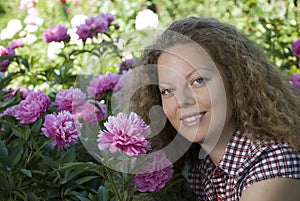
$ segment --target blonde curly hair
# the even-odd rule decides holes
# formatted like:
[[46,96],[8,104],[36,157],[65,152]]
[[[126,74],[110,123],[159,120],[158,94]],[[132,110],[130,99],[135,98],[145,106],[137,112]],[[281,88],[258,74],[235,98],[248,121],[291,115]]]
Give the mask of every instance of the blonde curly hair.
[[[191,40],[198,44],[206,50],[218,68],[223,68],[231,90],[234,115],[237,127],[251,139],[254,141],[262,141],[266,142],[275,141],[286,141],[295,148],[300,149],[300,105],[299,94],[292,87],[285,78],[282,77],[277,67],[269,61],[258,45],[254,42],[248,39],[246,35],[239,31],[235,27],[212,18],[204,18],[190,17],[173,22],[151,46],[145,49],[138,65],[155,65],[159,57],[163,50],[177,44],[183,44],[187,43]],[[161,104],[159,92],[156,86],[145,86],[135,93],[132,98],[131,109],[142,115],[146,120],[148,117],[148,110],[154,105]],[[168,121],[165,128],[161,131],[165,141],[169,141],[167,131],[172,130]]]

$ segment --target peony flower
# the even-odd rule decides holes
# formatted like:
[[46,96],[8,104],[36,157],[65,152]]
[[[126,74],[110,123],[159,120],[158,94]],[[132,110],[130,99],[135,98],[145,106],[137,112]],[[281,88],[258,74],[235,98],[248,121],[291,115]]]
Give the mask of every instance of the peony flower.
[[96,126],[99,122],[105,118],[106,118],[107,114],[107,110],[106,105],[102,103],[97,101],[93,102],[92,101],[88,101],[78,107],[76,107],[74,111],[74,115],[79,119],[83,119],[86,123]]
[[293,87],[298,88],[300,85],[300,75],[298,74],[292,74],[291,77],[291,83]]
[[151,10],[150,9],[146,9],[142,11],[139,11],[136,17],[135,22],[135,28],[138,30],[143,30],[149,28],[155,28],[157,27],[159,22],[158,17],[158,15]]
[[23,46],[23,39],[19,38],[21,39],[16,39],[12,40],[11,44],[8,46],[13,49],[19,48]]
[[300,40],[298,40],[293,42],[292,41],[292,46],[293,52],[295,56],[300,58]]
[[[13,50],[11,47],[4,48],[6,47],[0,46],[0,56],[14,56],[15,54],[14,48]],[[11,59],[6,59],[1,61],[0,62],[0,72],[5,72],[7,71],[7,67],[8,67],[11,61]]]
[[10,93],[3,99],[7,100],[15,96],[18,91],[20,92],[20,97],[23,101],[24,100],[30,91],[28,88],[20,87],[18,87],[10,91]]
[[92,38],[96,36],[97,36],[98,33],[104,33],[108,31],[109,24],[110,25],[115,19],[112,14],[107,13],[107,14],[102,13],[94,17],[93,17],[86,19],[84,23],[79,25],[76,32],[79,37],[79,39],[82,39],[82,41],[86,41],[88,38]]
[[55,102],[58,107],[58,109],[59,111],[66,110],[70,112],[71,112],[75,109],[74,108],[84,104],[86,100],[86,96],[81,90],[81,89],[71,87],[70,89],[64,90],[59,91],[56,96]]
[[127,59],[120,64],[119,68],[119,72],[122,73],[124,72],[122,71],[126,71],[130,69],[131,68],[133,68],[136,62],[137,61],[133,58],[129,59]]
[[41,91],[39,90],[38,92],[30,91],[27,95],[25,99],[23,100],[17,105],[7,108],[4,112],[4,114],[13,116],[23,124],[29,124],[34,122],[40,118],[47,109],[50,104],[50,98],[45,94]]
[[24,23],[27,25],[32,25],[41,26],[43,24],[44,20],[44,19],[40,17],[37,9],[33,7],[29,9],[28,10],[28,14],[24,20]]
[[67,28],[62,25],[55,25],[51,27],[43,32],[43,40],[47,43],[54,42],[52,41],[59,42],[63,41],[68,42],[70,39],[70,35],[66,32],[68,32],[68,28]]
[[167,182],[171,179],[173,172],[173,166],[171,162],[167,159],[165,154],[163,153],[165,152],[157,151],[150,154],[145,157],[146,163],[146,164],[138,174],[134,176],[133,181],[132,183],[134,187],[138,188],[140,192],[156,192],[163,188]]
[[106,91],[112,91],[116,89],[116,86],[119,80],[119,74],[109,73],[105,75],[97,74],[90,82],[88,87],[87,88],[87,93],[91,96],[96,98],[97,99],[101,97]]
[[100,150],[108,149],[112,153],[119,151],[120,153],[124,153],[130,156],[144,154],[151,149],[150,142],[146,138],[150,135],[151,131],[149,126],[135,113],[131,112],[128,117],[125,113],[120,113],[116,116],[109,116],[107,121],[104,125],[106,129],[99,132],[98,139],[98,146]]
[[35,5],[38,1],[39,0],[20,0],[20,6],[23,10],[25,8],[28,9],[34,7]]
[[50,114],[45,116],[45,121],[43,125],[42,132],[44,132],[45,136],[49,138],[54,136],[54,140],[52,143],[53,147],[57,145],[59,149],[67,147],[74,143],[78,141],[81,134],[80,130],[81,130],[82,126],[78,119],[68,111],[62,111],[57,114]]

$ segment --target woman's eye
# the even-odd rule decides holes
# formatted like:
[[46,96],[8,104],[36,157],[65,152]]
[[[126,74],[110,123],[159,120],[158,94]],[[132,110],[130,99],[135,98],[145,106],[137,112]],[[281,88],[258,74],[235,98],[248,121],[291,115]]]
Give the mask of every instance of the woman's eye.
[[205,83],[205,78],[201,77],[198,78],[192,81],[192,85],[195,84],[195,85],[199,85]]
[[161,94],[164,95],[170,94],[175,90],[171,88],[168,88],[166,89],[161,90]]

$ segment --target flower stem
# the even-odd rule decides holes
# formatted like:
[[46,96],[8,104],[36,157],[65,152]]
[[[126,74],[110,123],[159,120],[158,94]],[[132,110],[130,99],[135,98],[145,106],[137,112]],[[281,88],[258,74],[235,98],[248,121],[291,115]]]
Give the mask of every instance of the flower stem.
[[116,193],[116,195],[119,201],[122,201],[121,197],[119,193],[114,180],[112,176],[112,172],[108,167],[107,171],[108,169],[108,179],[110,180],[110,184],[111,183],[115,193]]

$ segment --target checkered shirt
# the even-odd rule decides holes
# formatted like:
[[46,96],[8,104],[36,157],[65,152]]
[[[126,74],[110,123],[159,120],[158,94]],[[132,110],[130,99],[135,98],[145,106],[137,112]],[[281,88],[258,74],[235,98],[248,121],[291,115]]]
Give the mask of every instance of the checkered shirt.
[[247,137],[243,136],[240,132],[236,132],[232,137],[228,144],[224,155],[216,167],[209,156],[201,160],[197,165],[190,169],[188,177],[191,188],[193,189],[199,201],[238,201],[240,198],[244,190],[253,183],[267,179],[284,177],[289,178],[295,178],[300,179],[300,152],[293,150],[287,143],[274,143],[270,145],[261,145],[261,146],[253,144]]

